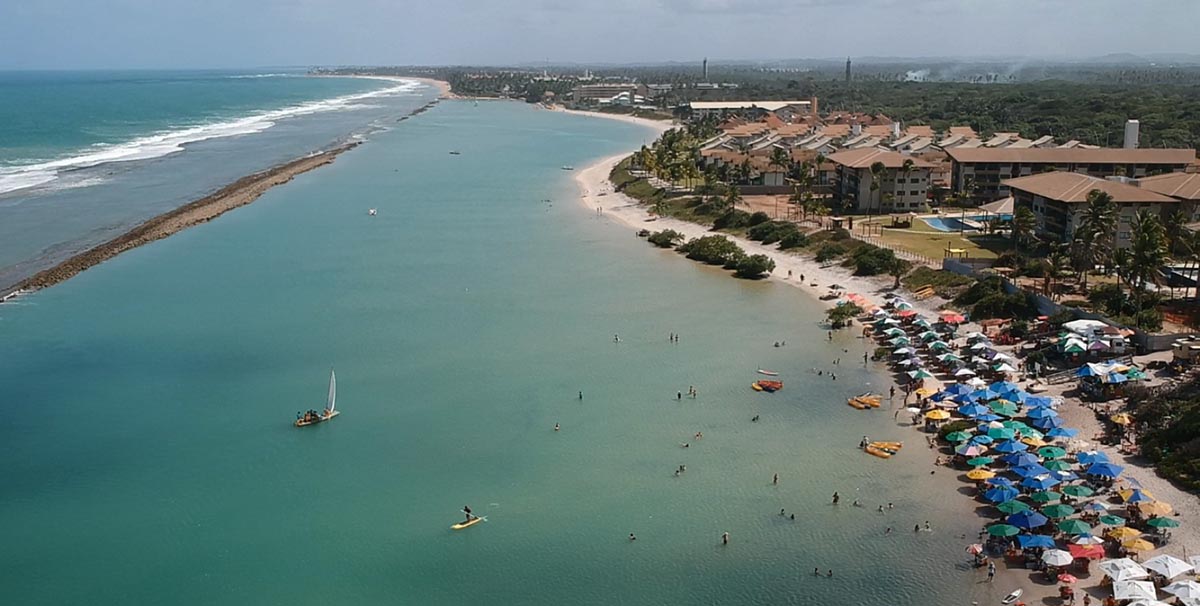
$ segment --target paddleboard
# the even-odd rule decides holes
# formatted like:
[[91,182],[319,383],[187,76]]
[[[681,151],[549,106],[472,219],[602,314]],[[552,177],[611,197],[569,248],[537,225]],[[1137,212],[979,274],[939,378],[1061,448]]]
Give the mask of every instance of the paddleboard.
[[472,526],[482,521],[486,521],[485,517],[480,516],[473,518],[469,521],[460,522],[453,525],[450,527],[454,530],[461,530]]
[[1005,597],[1002,601],[1002,604],[1007,605],[1015,603],[1019,599],[1023,593],[1023,589],[1016,589]]

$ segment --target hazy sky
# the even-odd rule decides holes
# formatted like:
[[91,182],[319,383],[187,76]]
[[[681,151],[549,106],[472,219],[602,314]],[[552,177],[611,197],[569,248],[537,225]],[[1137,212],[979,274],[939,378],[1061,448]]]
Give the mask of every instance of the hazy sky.
[[0,0],[0,68],[239,67],[278,65],[387,64],[496,64],[543,61],[582,62],[649,62],[677,60],[795,58],[880,55],[895,56],[1095,56],[1116,52],[1142,53],[1165,52],[1200,53],[1200,0],[371,0]]

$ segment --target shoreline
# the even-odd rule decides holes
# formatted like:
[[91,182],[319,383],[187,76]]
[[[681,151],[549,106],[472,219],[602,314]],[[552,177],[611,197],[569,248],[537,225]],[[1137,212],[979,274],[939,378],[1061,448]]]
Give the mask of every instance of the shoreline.
[[[856,292],[877,305],[884,305],[883,293],[892,292],[893,277],[858,277],[838,264],[819,264],[814,260],[728,234],[722,234],[751,254],[763,254],[776,261],[776,270],[765,279],[781,282],[800,290],[826,308],[832,308],[839,299],[820,300],[830,284],[841,284],[846,292]],[[683,234],[686,239],[715,234],[706,226],[667,217],[655,217],[639,202],[614,189],[608,178],[613,168],[632,151],[598,160],[577,172],[575,179],[580,191],[579,202],[590,209],[598,209],[602,214],[635,231],[672,229]],[[966,572],[964,582],[974,600],[997,598],[1016,588],[1023,589],[1026,603],[1057,598],[1057,584],[1035,581],[1029,570],[1010,565],[1001,558],[998,563],[995,582],[980,586],[981,571],[973,569]],[[1126,478],[1132,478],[1175,507],[1177,515],[1192,521],[1200,517],[1200,504],[1194,496],[1159,476],[1145,460],[1120,453],[1117,447],[1093,443],[1093,447],[1107,453],[1114,461],[1127,466]],[[1090,436],[1101,428],[1092,410],[1077,398],[1063,395],[1063,387],[1055,386],[1048,395],[1060,396],[1064,402],[1057,408],[1068,425],[1079,428],[1082,436]],[[936,464],[944,454],[940,443],[937,449],[913,448],[929,458],[933,470],[942,469],[951,472],[923,481],[932,489],[944,489],[950,477],[956,489],[971,486],[961,481],[961,470]],[[1171,545],[1155,552],[1191,555],[1200,544],[1200,528],[1191,523],[1174,529]],[[936,296],[923,300],[905,297],[922,314],[935,317],[943,300]],[[1098,604],[1103,592],[1094,591],[1102,575],[1093,572],[1076,587],[1077,591],[1092,593],[1093,602]],[[973,523],[982,523],[975,512],[979,502],[968,495],[958,516]],[[914,444],[922,446],[931,434],[920,432]],[[891,369],[879,367],[879,371],[895,383]],[[890,402],[886,411],[898,410],[904,402]],[[919,426],[897,421],[897,427],[911,428]],[[977,324],[963,324],[963,330],[978,329]],[[979,595],[982,591],[999,592],[996,596]],[[866,341],[873,350],[877,342],[873,338]],[[617,118],[607,114],[596,114],[600,117]],[[639,245],[650,246],[640,239]],[[797,278],[788,277],[790,270]],[[974,541],[967,537],[964,544]]]
[[54,286],[125,252],[212,220],[231,210],[250,204],[273,187],[287,183],[297,176],[333,162],[337,156],[358,146],[361,142],[351,142],[326,150],[314,153],[241,178],[202,198],[155,216],[116,237],[70,257],[17,283],[10,293],[3,296],[0,301],[6,301],[18,296]]

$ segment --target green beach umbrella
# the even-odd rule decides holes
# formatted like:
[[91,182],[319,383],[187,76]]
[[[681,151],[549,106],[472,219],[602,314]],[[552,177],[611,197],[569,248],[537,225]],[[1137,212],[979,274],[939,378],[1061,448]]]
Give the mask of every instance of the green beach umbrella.
[[903,330],[894,327],[887,329],[884,333],[885,335],[891,337],[897,337],[902,336],[905,334]]
[[948,351],[952,348],[950,345],[944,342],[940,341],[936,341],[930,345],[930,349],[934,351]]
[[962,442],[971,439],[971,434],[961,431],[948,433],[945,437],[948,441],[953,442]]
[[1002,400],[990,402],[989,407],[996,414],[1006,416],[1013,416],[1017,414],[1017,408],[1013,403]]
[[1155,517],[1146,522],[1148,525],[1156,528],[1174,528],[1180,526],[1180,522],[1169,518]]
[[1052,491],[1043,491],[1031,494],[1030,499],[1036,502],[1043,503],[1047,503],[1059,500],[1061,495],[1059,493]]
[[972,466],[977,467],[988,465],[994,462],[994,458],[989,456],[984,456],[980,457],[977,457],[967,460],[967,464]]
[[1108,514],[1110,515],[1104,515],[1099,518],[1100,523],[1111,526],[1122,526],[1126,524],[1126,520],[1124,518],[1114,515]]
[[996,440],[1010,440],[1014,438],[1015,434],[1014,430],[1002,427],[993,427],[988,430],[987,435]]
[[1091,534],[1092,528],[1083,521],[1075,519],[1068,519],[1058,523],[1057,528],[1067,534],[1074,535]]
[[[1053,471],[1069,471],[1072,465],[1069,461],[1059,460],[1051,460],[1043,463],[1043,466]],[[1086,489],[1086,487],[1080,486],[1070,486],[1069,488],[1082,488]],[[1063,492],[1067,494],[1071,494],[1064,487]],[[1072,495],[1073,496],[1088,496],[1086,495]]]
[[1054,504],[1042,508],[1041,512],[1045,515],[1052,518],[1065,518],[1075,513],[1075,509],[1069,505],[1061,504]]
[[[1070,485],[1061,488],[1061,493],[1074,497],[1078,497],[1080,498],[1090,496],[1095,493],[1092,489],[1081,485]],[[1067,463],[1063,461],[1053,461],[1050,463]],[[1050,468],[1048,463],[1046,468]]]
[[1048,459],[1060,459],[1066,456],[1067,452],[1062,448],[1054,446],[1049,446],[1038,449],[1038,454]]
[[1020,533],[1020,529],[1014,526],[1006,524],[995,524],[987,528],[987,532],[990,536],[999,537],[1007,537],[1014,536]]
[[1027,511],[1031,509],[1031,507],[1025,503],[1017,500],[1010,500],[996,505],[996,508],[1002,512],[1010,515],[1023,511]]

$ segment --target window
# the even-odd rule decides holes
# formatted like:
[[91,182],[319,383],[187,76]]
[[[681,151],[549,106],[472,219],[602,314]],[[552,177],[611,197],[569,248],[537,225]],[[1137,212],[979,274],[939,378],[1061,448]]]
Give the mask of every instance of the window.
[[919,183],[921,179],[917,178],[912,178],[908,181],[911,183]]
[[908,193],[912,196],[918,196],[920,195],[919,191],[915,190],[913,190]]
[[1117,233],[1118,240],[1128,241],[1130,238],[1130,232],[1126,231],[1122,231]]

